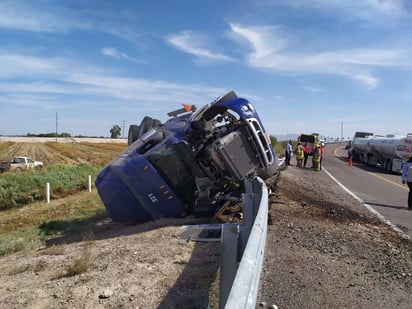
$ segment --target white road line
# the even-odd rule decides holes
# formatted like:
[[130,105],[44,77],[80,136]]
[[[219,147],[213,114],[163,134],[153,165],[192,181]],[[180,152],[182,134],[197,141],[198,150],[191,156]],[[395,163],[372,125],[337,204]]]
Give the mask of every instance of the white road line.
[[409,235],[405,233],[394,224],[373,208],[373,207],[366,203],[355,194],[346,187],[340,182],[331,174],[323,167],[322,166],[322,170],[344,190],[368,210],[375,215],[376,215],[379,220],[389,226],[395,231],[402,237],[408,239],[410,239]]

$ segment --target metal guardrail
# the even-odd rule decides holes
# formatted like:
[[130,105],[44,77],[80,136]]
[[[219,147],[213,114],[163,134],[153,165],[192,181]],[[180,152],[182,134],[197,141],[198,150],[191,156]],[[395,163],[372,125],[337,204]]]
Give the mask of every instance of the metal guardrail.
[[237,308],[255,308],[257,297],[266,241],[268,212],[268,190],[263,180],[258,177],[245,180],[245,192],[242,197],[243,205],[243,224],[222,224],[221,246],[219,308],[224,308],[228,309]]

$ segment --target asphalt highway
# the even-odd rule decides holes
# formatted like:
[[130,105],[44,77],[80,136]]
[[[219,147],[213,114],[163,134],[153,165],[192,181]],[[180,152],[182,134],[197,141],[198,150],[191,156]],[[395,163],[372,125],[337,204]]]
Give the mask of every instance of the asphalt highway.
[[342,143],[340,144],[330,144],[326,145],[322,165],[325,173],[327,172],[351,192],[348,195],[348,199],[359,199],[364,203],[360,203],[360,207],[369,207],[377,212],[401,231],[412,239],[412,211],[407,210],[408,187],[402,184],[400,174],[390,174],[383,170],[377,167],[368,167],[363,164],[354,162],[351,167],[347,163],[347,152],[344,148],[346,144]]

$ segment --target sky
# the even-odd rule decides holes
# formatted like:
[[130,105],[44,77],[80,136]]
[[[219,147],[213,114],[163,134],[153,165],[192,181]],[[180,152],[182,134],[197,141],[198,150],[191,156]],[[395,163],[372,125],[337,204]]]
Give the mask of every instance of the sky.
[[0,135],[20,135],[56,132],[73,135],[110,137],[110,128],[118,124],[122,129],[121,137],[127,137],[129,125],[139,123],[146,115],[166,122],[168,112],[181,108],[181,103],[202,106],[231,91],[253,103],[270,135],[316,133],[333,138],[350,138],[357,130],[381,134],[404,134],[412,132],[412,0],[247,0],[105,1],[101,0],[47,1],[0,0]]

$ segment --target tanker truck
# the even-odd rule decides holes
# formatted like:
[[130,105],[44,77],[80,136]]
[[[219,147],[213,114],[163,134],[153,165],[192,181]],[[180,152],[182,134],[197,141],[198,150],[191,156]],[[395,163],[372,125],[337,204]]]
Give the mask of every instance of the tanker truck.
[[352,150],[352,156],[353,160],[369,165],[383,168],[388,172],[401,173],[403,164],[412,154],[412,133],[408,133],[407,135],[397,135],[393,134],[383,135],[375,135],[374,133],[364,132],[356,132],[351,144]]

